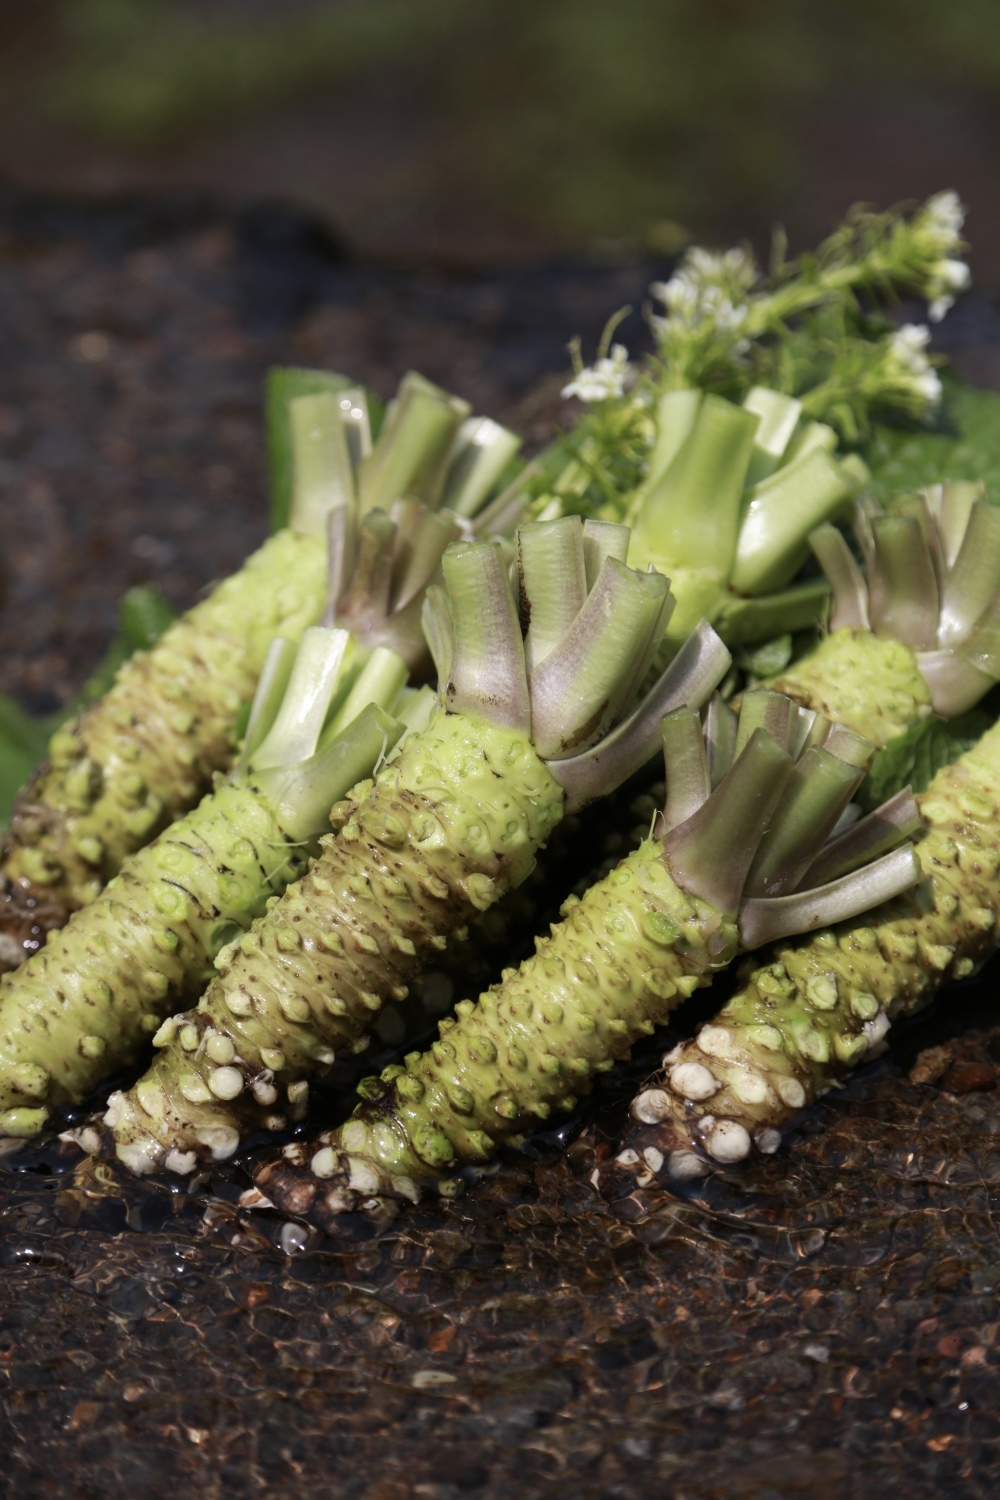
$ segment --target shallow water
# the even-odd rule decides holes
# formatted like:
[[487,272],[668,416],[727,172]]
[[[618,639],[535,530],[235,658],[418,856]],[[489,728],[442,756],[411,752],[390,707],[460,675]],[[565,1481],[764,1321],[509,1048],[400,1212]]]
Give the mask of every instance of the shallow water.
[[[524,1494],[561,1500],[672,1494],[680,1499],[992,1494],[1000,1466],[997,1368],[1000,1361],[1000,1035],[996,967],[895,1039],[892,1052],[823,1103],[781,1153],[671,1199],[658,1190],[601,1199],[589,1183],[638,1080],[654,1066],[667,1037],[610,1076],[580,1119],[532,1143],[454,1202],[422,1204],[382,1233],[345,1221],[343,1241],[316,1243],[272,1214],[240,1214],[234,1204],[247,1180],[240,1161],[198,1185],[138,1184],[55,1143],[0,1158],[0,1493],[33,1496],[332,1494],[371,1500]],[[449,360],[475,372],[482,404],[498,416],[534,413],[540,433],[558,406],[552,379],[565,336],[640,290],[649,268],[558,272],[460,285],[388,276],[331,262],[301,227],[114,212],[81,219],[22,204],[7,222],[1,293],[16,314],[0,383],[0,407],[23,424],[5,450],[8,503],[41,485],[23,548],[8,551],[2,680],[48,706],[82,677],[111,625],[111,598],[152,569],[183,603],[217,569],[234,564],[264,528],[256,382],[270,359],[319,359],[384,384],[408,362],[446,380]],[[554,903],[575,879],[573,846],[535,899]],[[106,347],[80,338],[106,327]],[[588,837],[590,860],[608,831]]]

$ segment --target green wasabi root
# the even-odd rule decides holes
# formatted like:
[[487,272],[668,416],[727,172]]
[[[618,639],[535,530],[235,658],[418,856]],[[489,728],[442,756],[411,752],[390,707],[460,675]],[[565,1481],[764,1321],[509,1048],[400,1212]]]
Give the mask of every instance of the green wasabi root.
[[565,911],[565,920],[537,943],[537,953],[478,1000],[459,1003],[457,1021],[441,1021],[439,1041],[362,1086],[366,1097],[346,1124],[310,1143],[293,1143],[276,1162],[265,1164],[254,1176],[258,1189],[272,1201],[329,1229],[335,1216],[380,1197],[416,1200],[423,1188],[465,1164],[482,1162],[551,1115],[571,1109],[595,1076],[626,1055],[638,1036],[651,1033],[679,1000],[710,981],[713,971],[731,961],[738,947],[737,925],[681,889],[667,871],[659,842],[650,840]]
[[[119,1156],[140,1171],[168,1164],[174,1171],[191,1171],[202,1155],[229,1156],[249,1130],[280,1127],[304,1109],[309,1077],[329,1066],[339,1047],[361,1048],[383,1004],[399,995],[451,934],[527,876],[538,850],[565,812],[611,792],[653,755],[663,713],[683,702],[704,702],[729,667],[730,655],[707,627],[700,629],[637,706],[633,697],[661,638],[671,608],[667,581],[656,573],[631,571],[619,561],[629,539],[626,528],[589,528],[574,517],[524,528],[518,533],[520,611],[514,600],[508,562],[496,542],[454,544],[443,556],[444,588],[429,590],[425,621],[446,709],[380,773],[373,790],[358,793],[339,840],[327,849],[310,874],[226,962],[227,971],[181,1025],[224,1033],[234,1050],[223,1101],[211,1072],[195,1080],[182,1042],[175,1046],[173,1022],[159,1038],[165,1047],[152,1072],[126,1095],[111,1099],[107,1119]],[[542,607],[557,585],[573,589],[572,606],[560,620]],[[546,636],[538,663],[533,654],[534,632]]]
[[772,961],[746,975],[738,993],[699,1034],[664,1057],[664,1072],[632,1101],[633,1121],[618,1163],[647,1183],[655,1176],[669,1182],[702,1175],[717,1165],[777,1151],[786,1125],[880,1046],[893,1021],[921,1010],[947,983],[970,976],[997,950],[1000,901],[1000,725],[957,761],[941,771],[918,801],[928,830],[915,846],[924,878],[912,892],[884,905],[860,923],[845,923],[776,950]]
[[[0,1134],[23,1136],[38,1132],[54,1105],[82,1098],[110,1074],[131,1063],[165,1016],[203,989],[219,949],[246,930],[255,916],[302,870],[331,806],[397,739],[403,727],[373,703],[317,752],[326,716],[337,695],[350,637],[343,631],[309,627],[297,649],[274,642],[251,714],[251,731],[263,733],[246,767],[237,768],[195,809],[126,861],[118,875],[33,957],[0,980]],[[268,679],[287,667],[287,685],[279,700]]]
[[304,1113],[310,1079],[328,1068],[339,1050],[364,1050],[374,1018],[386,1001],[403,999],[413,977],[473,918],[529,874],[537,851],[563,814],[563,792],[522,733],[462,714],[441,714],[371,781],[356,788],[338,837],[329,839],[308,874],[219,959],[219,972],[196,1010],[172,1018],[156,1037],[161,1050],[148,1074],[129,1092],[112,1096],[105,1118],[119,1157],[137,1173],[158,1168],[190,1173],[199,1159],[228,1157],[253,1130],[281,1128]]
[[[742,715],[758,725],[714,792],[710,791],[703,734],[696,714],[682,709],[663,720],[668,796],[657,832],[581,898],[565,903],[562,922],[536,944],[536,954],[478,999],[458,1004],[457,1019],[441,1021],[438,1042],[360,1085],[363,1101],[346,1124],[311,1143],[295,1142],[255,1174],[258,1192],[280,1208],[308,1216],[328,1229],[334,1217],[369,1200],[415,1199],[428,1183],[450,1192],[457,1170],[484,1162],[553,1113],[570,1110],[595,1078],[665,1019],[672,1008],[754,942],[745,914],[766,907],[774,918],[812,927],[824,902],[842,897],[846,886],[811,889],[807,867],[864,774],[851,760],[839,760],[832,749],[806,748],[797,759],[789,751],[801,738],[798,712],[790,700],[764,693],[747,697]],[[912,852],[905,848],[889,858],[900,868],[884,886],[876,863],[858,871],[849,909],[862,910],[888,893],[901,890],[916,877]],[[816,902],[812,915],[787,915],[802,898]],[[682,797],[670,796],[671,781],[682,782]],[[774,899],[753,894],[760,889],[780,891]]]
[[766,685],[836,723],[843,724],[880,748],[931,713],[931,694],[918,665],[915,653],[900,641],[872,634],[869,630],[844,627],[831,633],[812,651]]
[[17,800],[3,852],[3,873],[9,884],[31,884],[70,908],[86,905],[117,872],[127,856],[147,843],[203,795],[214,772],[229,764],[234,748],[234,724],[239,704],[252,696],[270,642],[276,634],[295,641],[323,612],[326,588],[326,549],[321,539],[285,531],[274,536],[236,573],[173,625],[152,650],[135,655],[122,667],[107,697],[53,735],[49,757]]
[[252,787],[223,784],[202,806],[173,824],[153,845],[136,853],[96,899],[75,913],[65,928],[51,934],[45,947],[0,981],[0,1135],[31,1136],[43,1127],[54,1106],[83,1099],[104,1077],[134,1063],[165,1016],[207,983],[215,955],[302,867],[305,852],[288,846],[266,801]]

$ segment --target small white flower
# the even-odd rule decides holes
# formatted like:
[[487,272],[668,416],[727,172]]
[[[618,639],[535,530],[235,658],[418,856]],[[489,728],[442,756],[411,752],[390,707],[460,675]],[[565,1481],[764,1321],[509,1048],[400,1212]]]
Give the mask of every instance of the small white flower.
[[932,322],[941,322],[954,303],[956,298],[947,295],[943,295],[933,299],[928,305],[928,316]]
[[891,336],[890,347],[903,363],[908,363],[911,367],[916,364],[926,367],[927,362],[924,353],[930,341],[930,331],[927,326],[908,323],[900,326]]
[[931,410],[940,404],[943,393],[942,383],[936,371],[931,368],[915,381],[916,388]]
[[961,260],[949,258],[945,258],[935,269],[941,281],[950,291],[962,291],[967,290],[971,282],[971,275],[968,265]]
[[918,397],[929,410],[936,408],[942,398],[942,387],[940,379],[930,362],[926,352],[930,339],[930,331],[927,326],[907,323],[896,329],[889,339],[884,368],[887,383]]
[[561,394],[565,398],[576,397],[584,402],[592,403],[624,395],[626,378],[631,370],[626,347],[619,343],[611,346],[610,357],[599,359],[594,366],[581,368],[570,383],[564,387]]
[[955,191],[949,190],[933,196],[927,200],[921,216],[927,229],[938,237],[945,248],[950,248],[959,241],[964,222],[965,214],[964,207]]

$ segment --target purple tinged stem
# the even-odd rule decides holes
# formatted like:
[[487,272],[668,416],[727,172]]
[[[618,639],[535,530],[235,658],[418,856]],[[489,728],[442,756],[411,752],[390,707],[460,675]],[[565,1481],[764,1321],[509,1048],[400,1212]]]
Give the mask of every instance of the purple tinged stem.
[[828,523],[811,532],[809,539],[813,551],[833,591],[829,627],[832,632],[845,627],[869,629],[868,592],[865,579],[843,535],[836,527]]
[[705,730],[707,758],[711,785],[713,789],[718,786],[731,767],[735,758],[737,733],[739,717],[719,695],[715,694],[710,700],[706,715]]
[[665,833],[691,818],[707,800],[711,791],[705,743],[699,714],[686,706],[666,715],[661,723],[666,779],[666,799],[660,832]]
[[872,627],[876,634],[892,636],[916,650],[930,650],[935,646],[939,607],[938,586],[933,562],[923,528],[915,516],[883,515],[873,518],[871,526],[874,543],[874,562],[869,572],[869,605]]
[[498,542],[458,543],[446,550],[442,564],[449,595],[454,636],[454,656],[449,677],[443,684],[447,709],[485,717],[494,724],[530,734],[532,718],[525,667],[524,648],[518,616],[501,547]]
[[965,638],[997,594],[1000,575],[1000,511],[982,500],[972,505],[964,538],[953,566],[948,570],[942,587],[941,610],[936,643],[942,647],[953,645]]
[[912,844],[908,843],[874,863],[823,886],[776,898],[749,899],[744,902],[739,917],[741,946],[750,949],[855,917],[901,894],[919,882],[922,875],[921,867]]
[[548,763],[550,772],[565,789],[567,811],[572,811],[611,791],[652,758],[661,742],[661,722],[664,715],[683,705],[699,710],[731,668],[731,653],[705,620],[701,622],[645,697],[621,724],[594,748],[577,756]]
[[868,815],[856,821],[842,833],[829,841],[806,871],[801,883],[807,889],[834,881],[887,852],[917,833],[923,826],[921,815],[910,788],[906,788]]
[[763,729],[757,728],[727,775],[699,810],[683,824],[668,832],[663,841],[669,869],[679,884],[730,917],[737,913],[748,871],[787,782],[792,763],[790,755]]
[[581,752],[597,742],[609,729],[632,691],[634,670],[662,613],[662,606],[668,590],[667,580],[659,573],[640,574],[608,556],[594,586],[563,639],[530,674],[532,739],[539,754],[546,758],[557,758]]
[[529,673],[536,669],[557,646],[564,641],[588,597],[582,523],[577,515],[550,521],[534,522],[519,528],[517,539],[520,614],[525,626],[525,659]]

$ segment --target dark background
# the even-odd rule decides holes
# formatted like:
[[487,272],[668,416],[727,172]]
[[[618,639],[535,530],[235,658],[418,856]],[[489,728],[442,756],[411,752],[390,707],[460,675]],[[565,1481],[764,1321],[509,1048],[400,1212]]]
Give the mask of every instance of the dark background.
[[974,273],[993,286],[1000,261],[1000,213],[994,179],[1000,121],[1000,17],[992,0],[452,0],[6,0],[0,75],[0,178],[28,186],[106,194],[128,189],[199,190],[233,199],[283,197],[315,209],[362,255],[480,265],[582,250],[615,257],[639,249],[675,250],[687,237],[764,240],[776,219],[786,224],[794,246],[814,243],[854,200],[888,203],[954,186],[969,203]]

